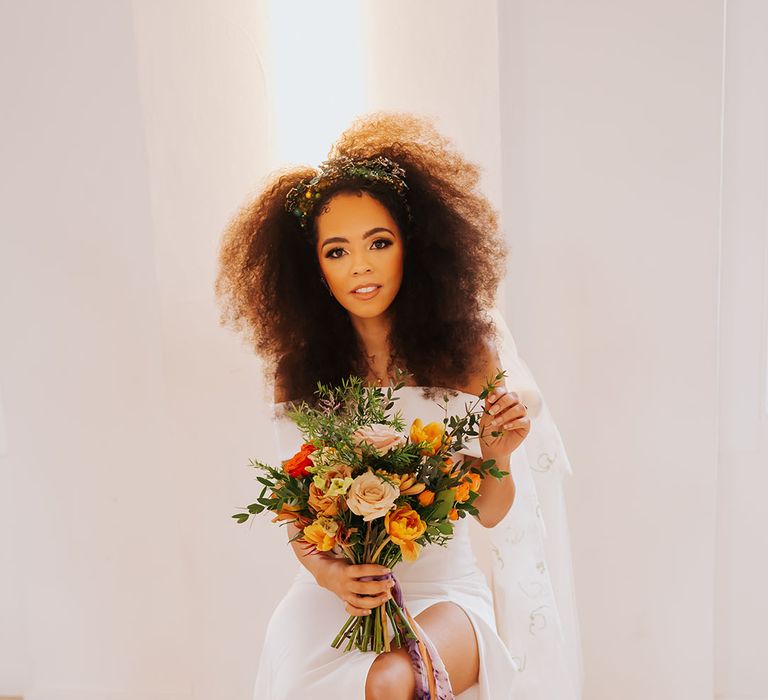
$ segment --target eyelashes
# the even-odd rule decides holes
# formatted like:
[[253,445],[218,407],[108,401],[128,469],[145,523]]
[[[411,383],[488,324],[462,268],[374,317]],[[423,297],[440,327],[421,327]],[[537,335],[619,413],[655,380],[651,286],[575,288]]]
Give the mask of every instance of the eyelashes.
[[[386,245],[380,246],[374,249],[382,250],[394,244],[392,241],[384,238],[380,238],[375,240],[372,245],[376,246],[375,245],[379,243],[383,243]],[[341,257],[334,254],[337,251],[344,251],[344,249],[340,247],[335,247],[337,248],[333,248],[326,253],[325,257],[331,259],[337,259]]]

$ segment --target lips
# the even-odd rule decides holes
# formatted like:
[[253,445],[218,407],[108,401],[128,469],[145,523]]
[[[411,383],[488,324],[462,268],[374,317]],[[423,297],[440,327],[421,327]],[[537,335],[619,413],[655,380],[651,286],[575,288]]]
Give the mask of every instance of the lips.
[[352,291],[351,294],[357,298],[363,300],[370,299],[377,295],[381,285],[361,285],[355,289],[369,289],[365,292]]

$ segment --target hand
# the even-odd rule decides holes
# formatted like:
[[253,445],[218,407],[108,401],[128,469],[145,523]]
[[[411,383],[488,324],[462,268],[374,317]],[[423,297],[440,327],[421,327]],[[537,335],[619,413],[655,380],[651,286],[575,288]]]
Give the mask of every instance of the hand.
[[378,607],[392,597],[390,591],[395,582],[391,577],[370,581],[359,581],[359,577],[372,576],[388,576],[392,570],[377,564],[352,564],[346,559],[328,559],[329,563],[318,576],[317,580],[320,585],[336,594],[345,604],[345,608],[350,615],[360,616],[369,614],[371,609]]
[[[517,392],[509,392],[502,386],[498,386],[486,396],[483,415],[480,420],[480,442],[481,450],[484,459],[504,459],[520,445],[530,431],[530,419],[527,414],[527,407],[520,402]],[[492,431],[503,431],[500,435],[492,436]]]

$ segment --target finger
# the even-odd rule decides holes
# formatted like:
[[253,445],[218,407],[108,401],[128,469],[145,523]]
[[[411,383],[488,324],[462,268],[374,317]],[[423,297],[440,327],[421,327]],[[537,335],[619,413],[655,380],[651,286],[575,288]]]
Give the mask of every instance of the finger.
[[347,575],[352,578],[359,578],[367,576],[385,576],[391,574],[391,569],[377,564],[352,564],[347,567],[346,570]]
[[507,392],[500,396],[497,400],[488,410],[488,412],[492,418],[499,415],[501,413],[511,407],[521,405],[518,397],[515,392]]
[[519,403],[514,404],[514,405],[507,407],[502,411],[495,415],[491,423],[492,426],[500,425],[522,417],[525,417],[527,412],[525,406]]
[[493,404],[506,392],[506,388],[503,384],[499,384],[487,394],[486,399],[486,404]]
[[502,429],[507,430],[514,430],[522,428],[526,428],[526,429],[530,427],[530,420],[527,416],[522,418],[506,423],[502,426]]
[[359,608],[353,605],[348,602],[345,602],[345,609],[350,615],[361,616],[370,615],[370,610]]
[[378,595],[391,589],[394,585],[394,581],[391,579],[385,579],[380,581],[374,581],[366,582],[354,581],[350,584],[349,589],[352,593],[361,594]]
[[392,597],[390,593],[386,592],[376,596],[367,597],[351,593],[348,598],[348,602],[355,607],[366,609],[371,609],[379,606],[388,600]]

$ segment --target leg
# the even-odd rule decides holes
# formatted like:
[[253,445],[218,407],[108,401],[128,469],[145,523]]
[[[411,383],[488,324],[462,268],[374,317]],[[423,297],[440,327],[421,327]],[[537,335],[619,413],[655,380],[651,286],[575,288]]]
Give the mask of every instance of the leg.
[[[474,628],[469,618],[461,607],[448,601],[433,604],[414,618],[434,643],[449,675],[454,694],[459,694],[477,682],[479,670],[479,653]],[[412,700],[415,690],[415,677],[409,656],[404,649],[393,648],[390,652],[381,653],[371,665],[366,684],[366,700]]]

